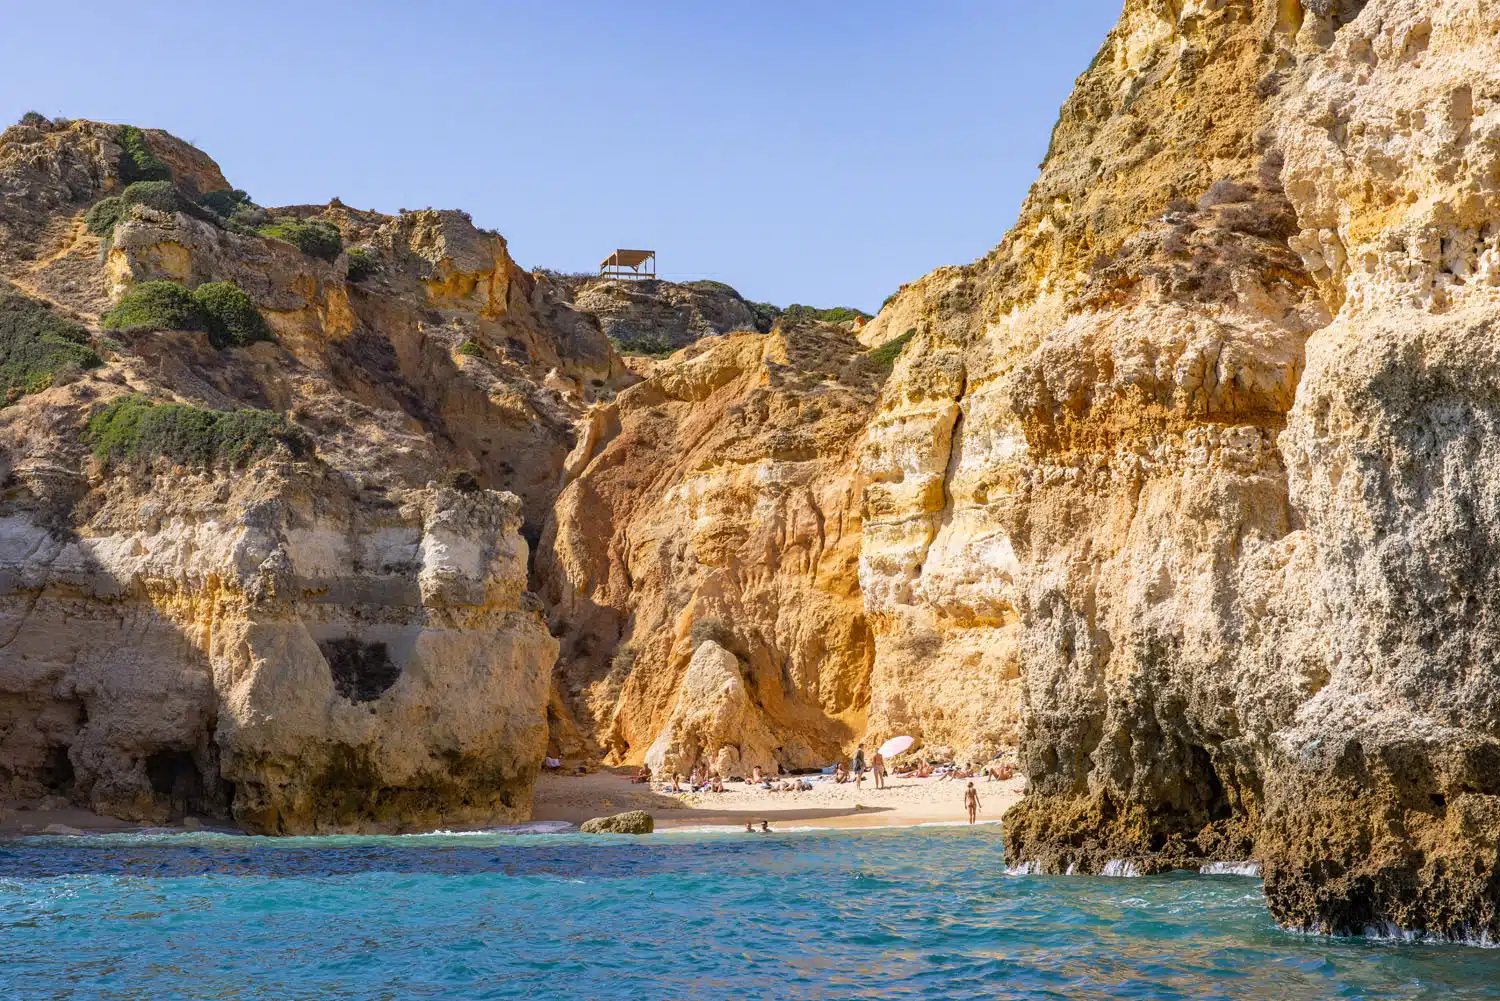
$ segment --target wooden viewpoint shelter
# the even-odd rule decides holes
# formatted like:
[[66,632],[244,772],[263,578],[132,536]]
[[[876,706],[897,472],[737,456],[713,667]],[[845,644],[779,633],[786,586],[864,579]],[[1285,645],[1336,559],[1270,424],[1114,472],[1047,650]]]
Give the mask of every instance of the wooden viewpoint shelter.
[[600,264],[600,277],[651,279],[656,279],[656,254],[654,250],[641,250],[617,249]]

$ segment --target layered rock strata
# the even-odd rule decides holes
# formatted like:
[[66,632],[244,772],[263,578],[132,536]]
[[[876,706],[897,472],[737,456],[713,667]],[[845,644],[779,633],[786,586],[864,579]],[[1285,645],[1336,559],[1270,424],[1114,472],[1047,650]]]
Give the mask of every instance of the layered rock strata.
[[[1490,558],[1488,341],[1497,310],[1498,10],[1486,2],[1373,3],[1132,3],[1063,110],[1043,172],[1005,243],[973,267],[945,269],[907,287],[863,335],[871,343],[912,328],[914,340],[884,392],[861,461],[867,480],[861,578],[876,641],[874,701],[893,674],[928,694],[974,670],[994,685],[1020,663],[1020,750],[1032,793],[1005,818],[1009,854],[1048,871],[1099,871],[1114,858],[1146,871],[1254,855],[1264,861],[1268,899],[1278,921],[1323,932],[1395,927],[1449,937],[1498,934],[1491,764],[1500,722],[1490,710],[1497,671],[1488,637]],[[927,707],[928,719],[952,719],[956,702]],[[966,711],[1005,706],[991,696]]]
[[[433,489],[409,492],[399,500],[360,498],[328,470],[266,463],[229,479],[164,473],[101,482],[83,502],[94,509],[86,521],[65,529],[16,504],[0,522],[0,634],[5,640],[0,682],[0,773],[8,799],[58,795],[119,818],[158,822],[190,815],[231,819],[248,830],[264,833],[398,831],[511,822],[528,818],[530,788],[547,732],[542,707],[556,646],[524,594],[526,547],[519,535],[519,503],[513,495]],[[23,465],[14,478],[23,494],[37,469]]]
[[746,332],[701,340],[594,413],[568,464],[570,481],[559,497],[538,558],[538,578],[562,647],[556,678],[554,735],[562,742],[597,742],[613,762],[642,761],[686,773],[696,761],[718,765],[724,775],[747,774],[753,768],[822,766],[863,731],[871,648],[857,576],[860,530],[857,445],[883,375],[847,331],[814,325],[764,335]]
[[720,282],[705,280],[680,283],[655,279],[615,279],[541,272],[542,276],[553,282],[571,304],[595,318],[603,332],[622,350],[658,354],[673,352],[701,338],[739,331],[769,332],[778,310],[767,305],[748,301],[733,288]]
[[[407,829],[517,821],[530,815],[530,790],[545,744],[548,682],[557,647],[526,589],[530,548],[561,485],[575,420],[596,398],[632,381],[596,325],[514,266],[499,235],[477,230],[463,213],[424,211],[386,217],[333,204],[267,213],[334,226],[366,267],[356,275],[345,252],[329,259],[202,213],[131,206],[103,239],[83,226],[83,209],[121,187],[119,130],[95,123],[27,123],[0,136],[0,271],[14,288],[88,324],[141,281],[234,282],[248,294],[273,333],[272,341],[218,350],[201,331],[127,330],[94,339],[103,367],[70,375],[0,411],[0,538],[0,789],[11,800],[58,795],[116,816],[155,821],[188,814],[227,818],[264,833]],[[211,412],[254,408],[286,415],[316,453],[236,462],[132,452],[127,460],[93,456],[85,425],[104,403],[123,395],[197,408],[177,435],[201,435]],[[228,185],[204,155],[160,132],[144,136],[183,198]]]

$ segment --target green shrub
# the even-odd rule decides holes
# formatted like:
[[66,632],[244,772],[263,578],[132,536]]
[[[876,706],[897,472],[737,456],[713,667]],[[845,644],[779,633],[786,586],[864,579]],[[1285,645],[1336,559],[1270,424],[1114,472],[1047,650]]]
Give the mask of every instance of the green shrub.
[[373,274],[377,266],[375,255],[372,251],[361,248],[354,248],[347,251],[347,269],[346,276],[349,281],[358,283]]
[[108,237],[126,208],[123,198],[119,196],[109,196],[96,203],[89,209],[84,218],[85,223],[90,232],[101,237]]
[[172,177],[170,169],[152,151],[144,133],[135,126],[123,125],[116,130],[114,140],[123,148],[118,164],[119,177],[127,184],[138,181],[169,181]]
[[271,331],[249,296],[233,282],[210,282],[198,286],[190,295],[201,312],[210,344],[216,348],[241,347],[258,341],[271,340]]
[[334,260],[342,251],[342,236],[337,227],[323,220],[303,220],[292,217],[278,217],[270,223],[260,227],[257,231],[260,235],[290,243],[307,255],[329,261]]
[[20,118],[20,124],[36,127],[50,126],[53,123],[44,115],[35,111],[28,111]]
[[255,233],[259,227],[265,225],[270,218],[266,210],[251,203],[246,203],[236,208],[229,219],[230,225],[243,228],[249,233]]
[[916,333],[916,328],[910,328],[902,334],[888,341],[867,353],[867,357],[879,368],[885,371],[890,371],[893,367],[896,360]]
[[122,193],[121,197],[125,206],[143,205],[164,213],[173,213],[187,209],[188,202],[170,180],[154,180],[152,181],[140,181],[129,184]]
[[241,206],[253,206],[253,202],[246,191],[238,189],[224,189],[203,194],[198,200],[199,204],[208,209],[223,219],[230,219]]
[[171,281],[150,281],[138,284],[127,291],[118,304],[103,319],[101,324],[105,329],[120,330],[205,330],[205,320],[201,309],[191,293],[178,283]]
[[620,355],[633,355],[661,359],[671,356],[676,350],[665,337],[658,335],[634,335],[627,341],[613,336],[609,338],[610,343]]
[[217,348],[238,347],[273,338],[271,331],[249,296],[233,282],[209,282],[190,292],[175,281],[152,281],[138,284],[130,289],[115,308],[105,315],[101,325],[107,329],[131,331],[167,330],[206,331],[210,344]]
[[781,322],[783,326],[793,326],[804,323],[818,322],[831,323],[841,323],[857,319],[867,320],[872,317],[862,311],[851,307],[818,308],[798,304],[794,304],[787,307],[781,314]]
[[465,356],[476,357],[482,357],[484,354],[483,346],[478,342],[471,340],[466,340],[456,349],[458,354]]
[[102,462],[138,463],[161,457],[184,466],[212,467],[216,466],[243,467],[263,457],[284,453],[295,459],[311,457],[314,446],[305,431],[290,423],[280,414],[259,410],[215,411],[179,404],[158,404],[138,396],[125,396],[112,401],[94,412],[84,431],[85,441],[93,447],[94,455]]
[[198,218],[216,222],[220,221],[216,216],[184,195],[171,181],[163,180],[135,181],[126,186],[120,195],[103,199],[90,208],[85,217],[85,223],[93,234],[103,237],[111,236],[114,226],[136,205],[143,205],[164,213],[183,212]]
[[756,330],[762,333],[769,333],[774,327],[782,312],[779,308],[769,303],[753,302],[747,303],[755,317],[755,324]]
[[58,315],[45,303],[22,295],[0,293],[0,391],[6,404],[23,395],[43,391],[69,374],[102,365],[101,359],[88,345],[88,332],[81,326]]

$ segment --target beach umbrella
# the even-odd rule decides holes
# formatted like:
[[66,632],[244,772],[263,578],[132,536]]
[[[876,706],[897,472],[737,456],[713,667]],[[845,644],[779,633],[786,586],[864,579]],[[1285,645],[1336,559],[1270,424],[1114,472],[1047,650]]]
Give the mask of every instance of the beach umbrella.
[[897,736],[890,739],[880,746],[879,753],[886,758],[891,758],[908,750],[916,742],[912,736]]

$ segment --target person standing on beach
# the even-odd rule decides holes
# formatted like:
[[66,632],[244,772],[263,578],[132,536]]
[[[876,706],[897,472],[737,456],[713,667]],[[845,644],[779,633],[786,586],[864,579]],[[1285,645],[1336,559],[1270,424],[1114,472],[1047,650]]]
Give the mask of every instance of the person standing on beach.
[[861,743],[857,749],[853,762],[853,770],[856,782],[857,789],[862,788],[862,779],[865,768],[865,762],[864,749]]
[[873,775],[876,790],[884,788],[885,766],[884,758],[881,752],[877,749],[871,761],[871,767]]
[[968,816],[970,825],[976,823],[976,815],[980,806],[977,790],[972,780],[968,782],[964,798],[964,803]]

